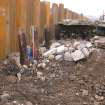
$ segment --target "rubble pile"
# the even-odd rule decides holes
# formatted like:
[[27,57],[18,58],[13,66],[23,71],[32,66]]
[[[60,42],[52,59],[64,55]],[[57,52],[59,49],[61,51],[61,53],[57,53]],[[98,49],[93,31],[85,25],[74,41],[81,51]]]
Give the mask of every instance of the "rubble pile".
[[91,53],[93,49],[93,44],[92,46],[91,42],[85,41],[80,40],[82,41],[78,41],[74,40],[76,41],[71,42],[73,41],[60,41],[53,43],[51,44],[53,45],[51,45],[49,50],[45,51],[45,48],[40,48],[40,50],[42,54],[42,56],[50,60],[56,59],[54,60],[59,61],[64,61],[62,60],[69,61],[74,61],[76,62],[82,59],[84,59],[88,57],[89,57],[89,56]]
[[[104,49],[100,49],[94,48],[94,47],[91,42],[87,41],[79,40],[65,40],[61,40],[57,42],[53,42],[50,47],[50,49],[46,49],[45,47],[40,47],[39,51],[41,54],[38,61],[34,60],[33,64],[30,63],[27,67],[27,65],[21,65],[13,60],[14,56],[11,60],[10,57],[7,59],[0,63],[0,105],[105,105],[105,69],[104,71],[105,65],[105,53]],[[19,57],[15,56],[16,60]],[[87,60],[82,60],[82,59],[86,59]]]
[[1,66],[0,67],[0,72],[5,74],[6,75],[16,75],[19,71],[20,73],[20,68],[18,66],[15,60],[11,59],[7,59],[3,61]]

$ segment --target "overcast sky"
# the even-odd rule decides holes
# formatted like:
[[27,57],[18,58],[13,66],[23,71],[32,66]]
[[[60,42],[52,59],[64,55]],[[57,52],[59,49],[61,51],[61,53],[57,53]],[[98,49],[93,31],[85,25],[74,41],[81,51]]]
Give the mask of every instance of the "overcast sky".
[[[64,3],[66,9],[67,8],[68,8],[74,11],[79,13],[83,13],[85,15],[94,16],[98,16],[98,17],[103,14],[103,11],[105,11],[105,0],[45,0],[46,1],[51,1],[51,3]],[[44,0],[40,0],[43,1],[44,1]]]

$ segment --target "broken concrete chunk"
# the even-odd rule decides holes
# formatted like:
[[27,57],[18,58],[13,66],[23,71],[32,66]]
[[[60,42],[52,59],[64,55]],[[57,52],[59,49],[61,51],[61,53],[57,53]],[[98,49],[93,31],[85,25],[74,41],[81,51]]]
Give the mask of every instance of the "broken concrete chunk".
[[77,47],[78,50],[80,50],[86,47],[86,44],[82,42],[83,43],[80,43]]
[[1,99],[6,98],[10,96],[7,92],[3,92],[3,93],[0,97]]
[[21,73],[20,72],[18,73],[17,74],[18,79],[20,82],[21,78]]
[[73,61],[71,54],[68,52],[67,51],[64,55],[64,60],[67,61]]
[[82,92],[82,96],[88,96],[89,92],[88,94],[88,90],[83,89]]
[[63,55],[57,55],[56,57],[55,55],[55,60],[60,61],[64,60],[63,59]]
[[50,55],[56,54],[57,50],[56,48],[51,48],[53,49],[49,50],[43,54],[44,57],[48,57]]
[[80,44],[80,42],[76,42],[78,41],[74,42],[73,46],[76,50],[77,48]]
[[82,52],[81,50],[76,50],[75,52],[71,53],[71,55],[74,61],[78,61],[85,58],[85,56]]
[[40,68],[44,69],[46,66],[46,64],[44,63],[40,63],[39,65],[38,63],[38,68]]
[[48,59],[51,60],[52,60],[56,57],[53,55],[49,55]]
[[101,37],[97,36],[93,36],[95,37],[92,39],[97,40]]
[[29,101],[28,102],[27,100],[26,105],[34,105]]
[[96,100],[99,101],[103,101],[104,99],[104,97],[102,96],[95,95]]
[[57,47],[57,54],[61,54],[65,52],[65,46],[63,45],[59,47]]
[[70,53],[76,50],[72,47],[69,47],[69,51]]
[[50,48],[50,49],[55,48],[60,46],[61,44],[57,42],[54,43],[53,42]]
[[69,51],[69,49],[70,48],[66,47],[64,49],[65,52]]
[[22,66],[26,69],[28,69],[28,66],[26,65],[24,65]]
[[89,53],[90,54],[88,49],[86,48],[85,48],[81,49],[81,50],[86,57],[89,57]]
[[38,71],[37,74],[37,78],[41,78],[43,75],[43,73]]
[[88,42],[87,41],[86,46],[87,48],[91,48],[93,46],[92,43]]
[[10,53],[12,54],[8,55],[10,59],[15,60],[17,64],[20,64],[20,53],[18,52],[13,52],[15,53]]
[[42,54],[46,52],[46,47],[40,47],[39,50],[40,53]]

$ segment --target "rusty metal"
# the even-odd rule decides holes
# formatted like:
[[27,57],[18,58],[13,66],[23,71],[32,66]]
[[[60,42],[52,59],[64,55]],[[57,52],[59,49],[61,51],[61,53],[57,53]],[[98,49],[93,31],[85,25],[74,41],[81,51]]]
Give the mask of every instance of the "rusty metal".
[[21,30],[19,32],[18,39],[19,43],[20,55],[20,62],[22,65],[26,64],[24,65],[28,65],[29,62],[28,61],[27,46],[26,37],[24,32]]

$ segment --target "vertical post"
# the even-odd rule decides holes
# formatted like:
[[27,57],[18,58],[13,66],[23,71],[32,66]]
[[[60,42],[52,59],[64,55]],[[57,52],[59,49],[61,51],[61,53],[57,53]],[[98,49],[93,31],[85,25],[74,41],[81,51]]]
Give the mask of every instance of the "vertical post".
[[20,54],[20,63],[23,65],[28,65],[29,62],[28,61],[27,48],[26,37],[24,32],[22,31],[24,30],[19,30],[18,40],[19,44]]

